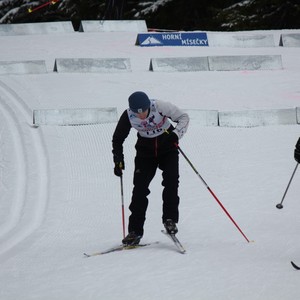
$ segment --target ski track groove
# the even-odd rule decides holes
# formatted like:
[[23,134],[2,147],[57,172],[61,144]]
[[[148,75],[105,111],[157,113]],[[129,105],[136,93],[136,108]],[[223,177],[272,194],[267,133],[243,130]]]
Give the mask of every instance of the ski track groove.
[[[11,214],[0,233],[0,246],[1,244],[0,256],[5,254],[10,255],[12,249],[19,245],[37,229],[41,224],[44,218],[48,200],[49,168],[48,157],[43,137],[40,129],[31,126],[32,112],[23,99],[18,94],[2,81],[0,80],[1,99],[0,110],[4,111],[9,126],[11,126],[17,134],[13,136],[13,146],[18,158],[17,165],[17,172],[18,176],[16,184],[14,188],[18,188],[11,205]],[[31,180],[33,173],[35,179],[33,183]],[[32,164],[35,169],[31,169]],[[26,130],[26,136],[23,134]],[[23,123],[27,123],[25,127]]]
[[16,165],[17,168],[15,185],[17,189],[12,203],[13,209],[10,209],[10,213],[4,226],[1,226],[0,237],[2,237],[9,233],[17,224],[20,218],[21,218],[22,208],[26,199],[25,195],[26,191],[27,182],[26,177],[26,173],[28,172],[26,164],[24,163],[26,160],[24,143],[23,136],[21,133],[21,128],[18,123],[16,115],[12,109],[4,100],[1,96],[1,109],[4,113],[3,114],[8,124],[8,127],[12,129],[11,132],[17,132],[17,135],[13,135],[13,142],[15,146],[17,160]]
[[[96,186],[100,190],[110,190],[111,180],[109,182],[101,177],[101,171],[106,164],[113,166],[112,160],[107,160],[107,153],[111,154],[111,149],[106,145],[110,145],[111,134],[107,133],[107,129],[110,125],[90,125],[63,127],[58,129],[62,135],[65,142],[64,149],[64,171],[68,180],[68,193],[66,201],[69,205],[65,205],[66,214],[70,217],[74,216],[74,223],[78,217],[77,213],[71,210],[76,207],[82,210],[86,209],[87,204],[92,205],[101,203],[101,219],[99,214],[99,220],[111,222],[111,213],[108,208],[110,199],[101,199],[90,191]],[[82,188],[91,185],[91,189]]]

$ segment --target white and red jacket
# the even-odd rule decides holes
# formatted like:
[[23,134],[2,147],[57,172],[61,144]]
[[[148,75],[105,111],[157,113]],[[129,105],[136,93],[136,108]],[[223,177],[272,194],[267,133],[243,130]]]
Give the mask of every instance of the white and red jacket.
[[[168,133],[166,131],[170,132],[172,131],[177,135],[180,140],[187,130],[189,123],[189,116],[176,106],[171,103],[159,100],[150,100],[151,102],[148,114],[146,118],[142,120],[133,112],[129,108],[123,112],[119,120],[113,135],[113,151],[114,157],[123,158],[123,143],[129,133],[131,128],[135,128],[138,132],[138,140],[136,144],[137,155],[146,157],[158,155],[174,149],[174,145],[169,145],[164,142]],[[174,127],[171,121],[176,124]]]

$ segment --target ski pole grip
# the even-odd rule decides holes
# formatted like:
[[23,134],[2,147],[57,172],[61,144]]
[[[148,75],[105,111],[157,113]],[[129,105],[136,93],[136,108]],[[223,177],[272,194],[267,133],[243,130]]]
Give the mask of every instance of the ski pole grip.
[[[174,143],[175,147],[178,148],[179,148],[179,144],[175,142]],[[166,129],[164,130],[166,134],[170,134],[170,132]]]

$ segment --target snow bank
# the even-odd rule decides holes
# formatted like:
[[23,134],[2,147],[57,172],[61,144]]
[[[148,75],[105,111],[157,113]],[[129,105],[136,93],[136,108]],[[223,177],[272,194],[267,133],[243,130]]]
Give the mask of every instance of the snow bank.
[[111,72],[127,72],[131,70],[130,59],[126,58],[98,58],[100,59],[94,58],[55,58],[54,72],[81,73],[90,72],[94,73]]
[[148,31],[146,23],[144,20],[121,20],[119,21],[113,20],[97,21],[93,20],[89,21],[85,20],[81,22],[79,30],[81,32],[104,32],[102,31],[111,32],[143,32],[147,32]]
[[38,74],[45,73],[47,72],[46,65],[44,60],[34,60],[30,61],[0,61],[0,74]]
[[45,22],[35,23],[13,24],[0,24],[0,36],[17,35],[32,35],[41,34],[45,35],[46,34],[67,33],[74,32],[74,30],[71,22],[65,21],[67,22]]
[[46,125],[77,125],[98,124],[109,123],[117,121],[117,108],[81,108],[75,109],[55,109],[33,110],[33,123],[35,126]]

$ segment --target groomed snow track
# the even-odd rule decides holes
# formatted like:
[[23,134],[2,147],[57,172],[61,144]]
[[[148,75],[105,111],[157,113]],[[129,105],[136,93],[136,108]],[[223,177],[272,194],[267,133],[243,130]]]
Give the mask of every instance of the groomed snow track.
[[[47,154],[43,138],[40,130],[31,126],[32,112],[19,95],[2,81],[0,81],[0,112],[1,138],[0,151],[2,154],[0,157],[0,175],[1,184],[0,188],[1,196],[1,210],[4,214],[1,216],[0,239],[0,260],[8,255],[11,255],[17,247],[22,245],[30,235],[32,235],[42,222],[44,217],[47,204],[48,192],[48,161]],[[6,179],[10,179],[10,185],[6,184]]]

